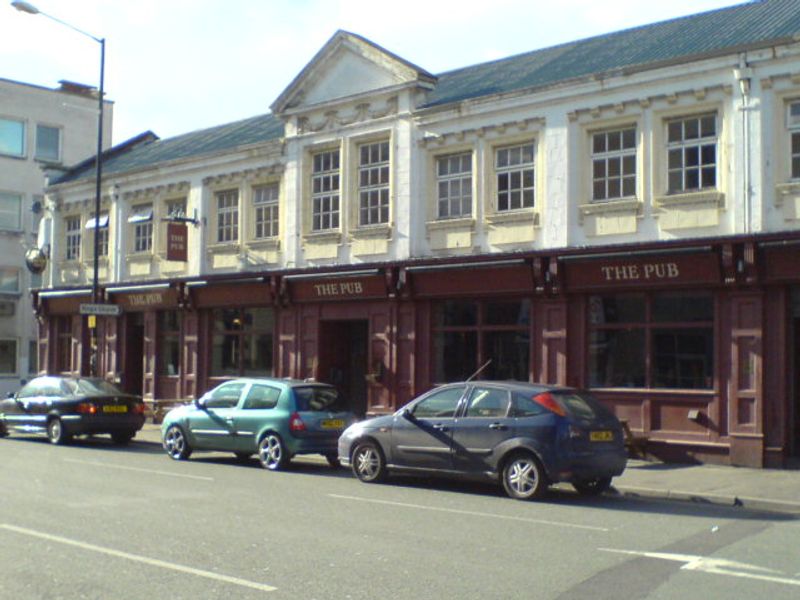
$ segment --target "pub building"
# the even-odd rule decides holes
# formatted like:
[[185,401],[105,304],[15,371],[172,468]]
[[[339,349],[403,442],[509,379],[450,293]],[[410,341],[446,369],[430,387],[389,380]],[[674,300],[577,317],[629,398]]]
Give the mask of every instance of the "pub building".
[[[765,29],[752,38],[736,39],[743,21],[783,23],[800,16],[800,5],[778,1],[728,8],[573,43],[575,57],[561,69],[536,71],[549,49],[434,76],[355,34],[338,31],[279,98],[268,115],[160,141],[149,133],[112,149],[103,158],[109,193],[103,196],[104,220],[87,219],[94,184],[91,160],[51,179],[47,192],[48,261],[44,288],[32,292],[40,327],[39,355],[42,372],[100,374],[143,396],[155,413],[198,396],[225,379],[246,375],[309,378],[337,385],[358,415],[388,414],[435,385],[471,377],[553,383],[589,389],[646,441],[648,453],[660,459],[780,468],[800,457],[800,186],[800,164],[791,119],[800,109],[800,47],[784,30]],[[645,49],[675,53],[650,64],[626,64],[630,35]],[[94,234],[102,235],[99,300],[91,297],[90,249]],[[93,301],[118,307],[118,315],[80,314]],[[693,48],[694,34],[711,29],[712,50]],[[658,42],[667,30],[688,40],[685,47]],[[759,120],[758,135],[745,136],[741,116]],[[516,81],[509,74],[527,70],[530,79]],[[507,76],[490,81],[486,71]]]

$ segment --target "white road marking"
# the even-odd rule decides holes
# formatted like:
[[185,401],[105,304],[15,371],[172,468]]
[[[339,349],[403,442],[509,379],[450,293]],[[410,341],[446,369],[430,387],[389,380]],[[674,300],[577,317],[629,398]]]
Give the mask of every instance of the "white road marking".
[[145,473],[172,477],[192,479],[206,481],[214,481],[214,478],[209,477],[185,474],[127,466],[98,461],[93,461],[65,458],[64,461],[66,462],[123,470],[140,472]]
[[685,563],[680,569],[685,570],[690,570],[742,578],[752,579],[787,585],[800,586],[800,579],[777,576],[784,574],[780,571],[776,570],[731,560],[713,558],[695,555],[691,555],[657,552],[648,552],[603,548],[598,549],[602,551],[625,554]]
[[584,525],[555,521],[505,515],[498,514],[430,506],[374,499],[352,496],[333,494],[326,494],[330,497],[340,499],[379,504],[413,509],[417,509],[490,518],[548,525],[604,532],[609,532],[608,528]]
[[186,566],[150,558],[82,542],[33,530],[6,524],[0,524],[0,528],[20,534],[38,538],[116,557],[156,567],[175,571],[261,591],[268,592],[278,590],[275,587],[234,577],[223,575]]

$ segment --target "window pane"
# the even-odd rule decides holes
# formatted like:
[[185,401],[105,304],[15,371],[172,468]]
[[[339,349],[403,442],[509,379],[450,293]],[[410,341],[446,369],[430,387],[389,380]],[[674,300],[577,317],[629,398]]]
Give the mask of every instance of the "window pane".
[[0,373],[5,374],[16,374],[17,369],[16,346],[16,340],[3,339],[5,340],[0,340]]
[[653,386],[659,388],[704,389],[710,389],[713,384],[713,331],[710,327],[697,329],[675,329],[663,330],[657,329],[653,331]]
[[645,387],[645,333],[643,329],[616,329],[614,330],[595,330],[590,333],[589,344],[589,383],[591,387]]
[[596,325],[619,323],[642,323],[645,319],[645,300],[644,296],[621,295],[617,296],[592,296],[589,301],[590,323]]
[[654,297],[652,309],[652,320],[658,322],[713,322],[714,314],[713,296],[701,293],[695,294],[687,293],[685,294],[659,294]]
[[17,230],[21,228],[21,212],[22,196],[19,194],[0,192],[0,229],[4,229]]
[[24,152],[25,126],[22,121],[0,118],[0,154],[5,154],[15,156],[23,156]]
[[36,132],[36,151],[35,155],[37,159],[52,161],[58,161],[60,158],[60,130],[55,127],[51,127],[43,125],[37,125]]
[[468,300],[451,300],[447,301],[439,302],[434,306],[434,312],[433,319],[434,327],[453,326],[469,326],[477,324],[478,305],[477,302]]
[[434,382],[447,382],[464,380],[471,376],[477,368],[477,333],[473,331],[462,331],[458,332],[436,332],[433,338],[434,354],[433,358],[434,362]]
[[483,362],[491,359],[491,363],[480,374],[478,378],[488,380],[506,380],[529,381],[530,339],[528,329],[517,331],[485,331],[483,337]]

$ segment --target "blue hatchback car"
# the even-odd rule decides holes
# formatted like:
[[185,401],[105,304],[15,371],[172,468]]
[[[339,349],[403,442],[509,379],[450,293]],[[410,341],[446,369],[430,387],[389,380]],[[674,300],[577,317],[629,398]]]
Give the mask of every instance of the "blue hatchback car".
[[476,381],[448,384],[424,394],[393,414],[352,424],[340,437],[338,446],[339,460],[352,468],[355,475],[364,482],[379,482],[390,472],[407,472],[488,478],[501,482],[507,494],[516,500],[540,497],[553,482],[570,482],[581,495],[599,494],[609,488],[613,477],[621,475],[626,466],[627,456],[621,424],[611,412],[588,394],[574,389],[518,382]]
[[355,416],[345,409],[343,400],[335,387],[326,384],[299,380],[268,378],[245,378],[226,381],[205,394],[192,404],[176,408],[167,413],[162,424],[162,443],[167,455],[176,460],[188,459],[194,450],[229,451],[244,459],[256,453],[263,467],[270,470],[278,470],[286,467],[293,456],[300,454],[323,454],[332,466],[338,466],[337,453],[337,440],[342,431],[355,420]]

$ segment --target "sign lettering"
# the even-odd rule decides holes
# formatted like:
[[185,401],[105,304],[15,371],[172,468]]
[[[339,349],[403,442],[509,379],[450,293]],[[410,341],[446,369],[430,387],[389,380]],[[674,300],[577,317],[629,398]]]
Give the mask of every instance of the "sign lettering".
[[187,226],[182,223],[174,223],[172,222],[167,224],[167,260],[176,261],[187,261],[188,257],[187,245],[188,233]]
[[313,287],[317,297],[330,297],[353,296],[363,295],[364,291],[364,287],[360,281],[352,282],[338,282],[314,284]]
[[127,297],[127,305],[134,307],[159,305],[164,303],[163,293],[159,292],[131,294]]
[[680,271],[676,262],[667,262],[665,263],[652,263],[606,266],[600,266],[605,281],[613,282],[620,281],[631,281],[664,280],[675,279],[680,277]]

